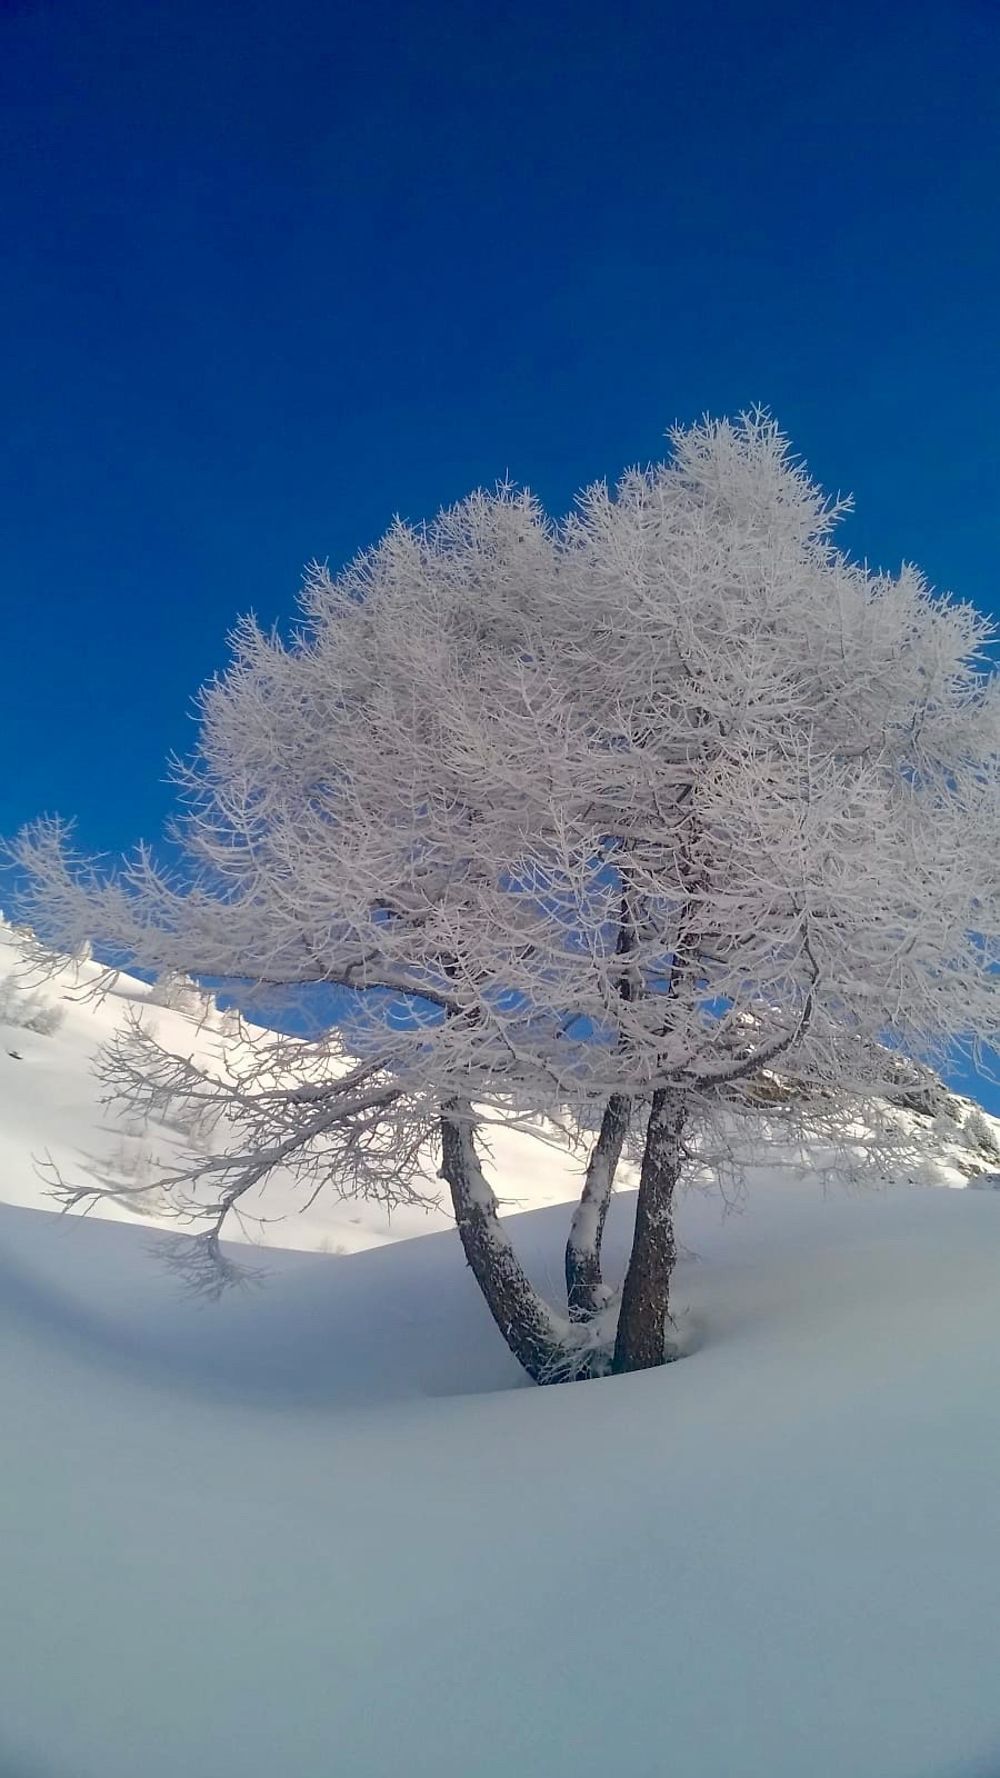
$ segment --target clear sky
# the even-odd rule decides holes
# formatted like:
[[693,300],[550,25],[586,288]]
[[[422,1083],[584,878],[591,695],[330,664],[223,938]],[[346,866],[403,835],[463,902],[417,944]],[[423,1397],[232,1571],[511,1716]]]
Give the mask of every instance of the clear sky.
[[241,610],[287,619],[306,558],[344,559],[377,536],[395,510],[413,519],[508,471],[561,511],[582,482],[659,454],[668,423],[768,403],[824,485],[857,497],[845,541],[881,566],[915,559],[935,582],[1000,612],[1000,5],[997,0],[744,0],[373,4],[363,0],[0,0],[0,313],[5,459],[0,486],[0,833],[44,810],[77,816],[87,850],[116,850],[157,833],[170,802],[163,761],[191,744],[190,695],[225,658],[225,632]]

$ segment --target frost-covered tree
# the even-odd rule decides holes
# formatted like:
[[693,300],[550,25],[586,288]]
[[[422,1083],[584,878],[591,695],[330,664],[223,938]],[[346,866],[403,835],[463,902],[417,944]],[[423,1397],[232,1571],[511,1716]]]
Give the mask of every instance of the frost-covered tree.
[[53,1036],[63,1024],[65,1009],[28,986],[23,976],[15,970],[0,979],[0,1024],[23,1028],[43,1036]]
[[[203,693],[200,750],[183,774],[190,881],[171,882],[145,850],[113,880],[75,862],[58,824],[23,835],[18,856],[34,879],[33,918],[68,949],[85,937],[144,968],[217,980],[246,1008],[282,995],[332,1007],[320,1037],[243,1043],[243,1061],[225,1082],[135,1032],[107,1062],[112,1084],[145,1111],[178,1094],[226,1104],[232,1138],[186,1175],[204,1200],[211,1259],[227,1212],[279,1164],[317,1185],[397,1202],[425,1193],[429,1158],[446,1179],[466,1256],[504,1338],[540,1381],[608,1360],[621,1371],[664,1361],[676,1184],[712,1150],[707,1133],[756,1108],[808,1103],[845,1124],[950,1045],[993,1043],[997,1034],[999,684],[987,667],[988,622],[973,609],[933,594],[915,570],[877,576],[837,551],[830,536],[842,506],[825,502],[766,415],[675,432],[670,462],[587,490],[570,520],[553,525],[525,492],[477,493],[421,530],[396,522],[380,545],[336,576],[309,570],[300,632],[289,642],[242,622],[227,673]],[[502,1223],[481,1148],[490,1124],[554,1120],[591,1147],[567,1241],[567,1306],[545,1301],[523,1271]],[[640,1172],[632,1247],[620,1296],[601,1277],[604,1217],[626,1142],[635,1144]]]
[[148,1004],[179,1012],[196,1019],[206,1017],[212,1009],[213,1004],[212,997],[185,973],[181,971],[169,970],[158,978],[151,988],[148,997]]

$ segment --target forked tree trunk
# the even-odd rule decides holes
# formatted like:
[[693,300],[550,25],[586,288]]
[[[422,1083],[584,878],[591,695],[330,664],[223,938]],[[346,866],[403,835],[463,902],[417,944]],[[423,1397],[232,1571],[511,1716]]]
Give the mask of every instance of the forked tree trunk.
[[633,1244],[622,1296],[613,1363],[614,1372],[626,1372],[659,1366],[665,1362],[665,1333],[669,1302],[669,1286],[676,1255],[673,1221],[673,1196],[681,1166],[681,1135],[685,1118],[684,1099],[661,1088],[653,1095],[640,1176]]
[[605,1109],[598,1137],[589,1159],[582,1196],[573,1217],[565,1254],[565,1269],[568,1305],[571,1320],[584,1320],[596,1314],[604,1304],[601,1251],[603,1232],[615,1177],[629,1123],[630,1102],[623,1094],[612,1094]]
[[459,1100],[441,1108],[442,1172],[450,1190],[455,1218],[466,1258],[499,1329],[512,1353],[536,1383],[556,1381],[566,1327],[535,1289],[525,1273],[500,1222],[496,1198],[480,1166],[473,1134],[471,1108]]

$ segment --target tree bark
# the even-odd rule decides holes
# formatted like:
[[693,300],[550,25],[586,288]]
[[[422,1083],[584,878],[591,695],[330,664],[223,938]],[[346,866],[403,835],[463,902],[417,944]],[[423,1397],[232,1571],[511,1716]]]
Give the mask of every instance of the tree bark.
[[660,1088],[653,1094],[640,1177],[632,1251],[624,1283],[612,1370],[617,1373],[656,1367],[665,1363],[665,1330],[669,1304],[669,1286],[676,1255],[673,1221],[673,1196],[681,1165],[680,1138],[686,1115],[682,1096]]
[[563,1350],[566,1326],[537,1292],[524,1271],[500,1222],[496,1198],[481,1168],[474,1141],[471,1108],[457,1099],[441,1108],[442,1173],[449,1186],[456,1223],[467,1260],[494,1319],[511,1352],[536,1383],[557,1381],[559,1357]]
[[[577,1322],[591,1318],[605,1303],[601,1263],[602,1238],[614,1181],[631,1115],[631,1101],[623,1093],[612,1093],[604,1111],[598,1138],[588,1162],[584,1188],[573,1219],[565,1253],[565,1274],[570,1318]],[[624,962],[617,980],[617,995],[627,1004],[634,1000],[638,984],[628,963],[636,947],[636,914],[629,882],[623,878],[615,956]]]
[[601,1263],[602,1238],[615,1177],[629,1123],[631,1103],[623,1094],[611,1094],[604,1112],[598,1137],[589,1159],[581,1198],[573,1217],[565,1254],[565,1272],[569,1312],[572,1320],[587,1320],[605,1305]]

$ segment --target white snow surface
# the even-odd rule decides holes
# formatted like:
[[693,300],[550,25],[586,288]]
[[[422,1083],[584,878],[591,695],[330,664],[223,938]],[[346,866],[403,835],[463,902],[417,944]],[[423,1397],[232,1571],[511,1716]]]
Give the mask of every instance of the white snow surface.
[[[685,1198],[677,1295],[687,1358],[656,1373],[538,1390],[524,1384],[489,1319],[444,1218],[381,1225],[371,1208],[331,1203],[263,1231],[272,1247],[262,1283],[212,1304],[189,1297],[156,1252],[164,1237],[121,1210],[119,1222],[51,1215],[29,1157],[48,1149],[65,1170],[131,1142],[97,1106],[89,1059],[142,986],[126,980],[99,1008],[72,1000],[54,1036],[0,1027],[0,1398],[5,1429],[0,1632],[0,1775],[16,1778],[696,1778],[995,1778],[1000,1771],[997,1599],[1000,1594],[1000,1427],[995,1376],[1000,1330],[1000,1193],[919,1187],[826,1192],[782,1169],[755,1171],[744,1212],[724,1217],[710,1194]],[[513,1193],[533,1208],[513,1226],[538,1281],[557,1277],[566,1229],[575,1173],[555,1154]],[[612,1266],[624,1256],[631,1197],[613,1202],[608,1238]],[[84,963],[44,990],[54,999],[93,967]],[[961,1178],[945,1156],[941,1181]]]

